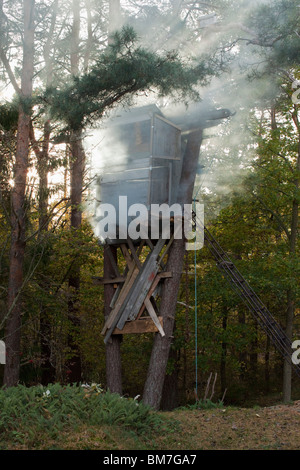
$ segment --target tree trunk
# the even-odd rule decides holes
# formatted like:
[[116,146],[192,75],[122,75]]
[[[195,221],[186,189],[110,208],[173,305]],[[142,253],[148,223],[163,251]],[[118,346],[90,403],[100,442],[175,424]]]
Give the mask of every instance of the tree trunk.
[[[239,355],[240,372],[239,376],[241,381],[245,381],[245,375],[247,367],[247,354],[245,350],[244,349],[240,351],[239,350],[238,357]],[[242,306],[241,304],[238,314],[238,321],[239,325],[241,328],[241,337],[244,338],[245,334],[244,335],[246,320],[246,318],[243,304]]]
[[[121,358],[120,347],[122,339],[122,335],[112,335],[106,346],[106,378],[107,388],[113,393],[118,393],[122,396],[122,377]],[[110,278],[115,275],[114,270],[108,255],[106,250],[110,249],[117,264],[117,249],[111,245],[111,247],[105,246],[104,249],[104,278]],[[106,321],[111,311],[110,304],[115,291],[113,285],[114,284],[104,284],[104,316]]]
[[[48,176],[49,147],[51,132],[51,127],[50,120],[46,119],[43,129],[42,149],[37,148],[36,152],[37,162],[37,167],[39,178],[38,203],[39,205],[39,239],[42,239],[48,231],[49,222],[48,215],[49,197]],[[51,360],[52,352],[51,341],[52,343],[52,325],[51,318],[48,313],[48,309],[42,300],[40,311],[40,341],[42,364],[41,383],[44,385],[54,382],[56,377],[56,370]],[[51,56],[52,43],[57,14],[57,6],[58,0],[55,0],[52,7],[52,13],[50,26],[47,40],[44,49],[44,55],[46,79],[46,88],[52,85],[53,79],[53,75],[52,71],[53,67]],[[48,279],[40,279],[39,284],[40,287],[48,296],[50,291],[50,283]],[[34,149],[38,146],[34,139]],[[44,260],[47,264],[48,259]]]
[[[81,209],[83,185],[85,166],[85,155],[82,143],[82,129],[71,131],[70,140],[70,190],[71,212],[71,231],[75,241],[77,236],[77,232],[81,226],[82,218],[82,209]],[[74,264],[69,280],[70,296],[68,304],[68,313],[70,330],[68,340],[68,346],[70,351],[71,357],[68,363],[68,382],[80,382],[82,378],[80,350],[78,343],[78,336],[80,328],[79,300],[80,278],[80,260]],[[75,77],[79,72],[79,58],[80,26],[80,0],[73,0],[73,19],[70,50],[71,74]]]
[[19,379],[20,359],[21,317],[22,307],[20,295],[23,281],[23,268],[25,249],[25,231],[26,227],[25,220],[26,216],[25,207],[25,195],[28,166],[30,123],[30,116],[31,108],[30,101],[32,94],[32,85],[34,66],[34,0],[24,0],[24,25],[23,48],[23,65],[21,79],[21,102],[19,106],[19,113],[17,139],[14,174],[14,186],[12,192],[12,199],[11,222],[12,226],[10,256],[10,264],[8,290],[8,307],[9,315],[7,320],[5,337],[7,352],[7,358],[4,376],[4,385],[9,386],[13,386],[17,384]]
[[[49,155],[48,155],[50,135],[50,122],[47,120],[44,125],[43,142],[41,152],[38,153],[38,164],[39,186],[38,202],[39,204],[39,239],[42,239],[43,235],[47,233],[48,229],[48,190],[48,163]],[[40,340],[42,364],[41,384],[46,385],[55,381],[55,368],[51,362],[51,357],[52,353],[51,348],[51,337],[52,335],[51,320],[48,315],[47,308],[42,301],[40,312]],[[50,289],[50,282],[46,279],[39,281],[39,286],[45,293],[49,293]]]
[[[82,378],[80,351],[78,343],[78,338],[80,331],[79,293],[80,287],[80,258],[73,266],[69,279],[70,297],[68,304],[68,312],[70,324],[70,331],[68,343],[71,354],[71,358],[68,364],[68,380],[71,382],[80,382]],[[82,220],[82,211],[81,207],[85,165],[85,155],[82,144],[82,135],[81,130],[72,132],[71,141],[71,153],[70,174],[71,186],[70,190],[71,210],[71,229],[74,242],[77,237],[77,231],[80,229]]]
[[171,347],[169,355],[169,359],[171,359],[173,363],[173,368],[171,373],[165,375],[160,408],[165,411],[170,411],[178,407],[179,400],[178,402],[178,351]]
[[[156,333],[150,359],[148,371],[143,394],[143,402],[147,404],[155,409],[159,409],[161,401],[163,388],[170,348],[173,337],[174,326],[177,298],[183,266],[185,250],[185,239],[175,239],[170,248],[166,270],[173,272],[173,277],[165,280],[162,291],[160,314],[163,318],[163,328],[165,333],[164,337]],[[182,204],[192,202],[194,184],[203,132],[200,128],[198,131],[191,132],[188,139],[183,160],[183,168],[180,181],[179,188],[178,202]]]
[[249,355],[250,357],[250,368],[251,372],[253,375],[253,379],[256,383],[256,378],[258,362],[258,351],[257,353],[258,347],[258,322],[254,319],[255,336],[254,340],[251,342]]
[[175,18],[179,18],[179,14],[181,9],[182,3],[183,3],[182,0],[173,0],[172,5],[172,11],[173,15]]
[[48,163],[49,155],[48,155],[50,135],[51,132],[49,119],[44,123],[43,142],[43,146],[39,156],[38,164],[39,186],[38,202],[39,204],[39,233],[47,232],[48,228],[48,177]]
[[194,131],[189,134],[187,142],[183,159],[182,172],[179,185],[179,190],[177,198],[177,202],[181,204],[189,204],[192,202],[194,186],[198,163],[199,154],[201,145],[203,138],[203,129],[199,129]]
[[268,335],[266,339],[265,359],[265,389],[266,393],[269,393],[270,391],[270,338]]
[[[220,369],[220,373],[221,387],[222,393],[223,395],[227,387],[226,367],[227,351],[227,343],[223,338],[221,348],[222,346],[221,359]],[[227,329],[228,311],[228,309],[223,300],[222,315],[222,324],[223,334],[225,334]]]
[[166,268],[173,273],[173,277],[166,279],[163,286],[160,313],[163,318],[163,327],[165,334],[164,338],[157,332],[155,336],[148,371],[143,394],[143,402],[155,409],[159,409],[162,394],[170,348],[172,342],[178,291],[180,285],[185,249],[185,239],[175,239],[170,250]]
[[[283,403],[287,403],[291,401],[291,396],[292,374],[292,367],[288,361],[284,360],[283,369]],[[294,309],[294,297],[292,289],[289,289],[287,293],[287,302],[286,325],[285,332],[290,341],[292,338],[293,327]]]
[[[296,251],[298,228],[299,212],[299,206],[298,199],[294,198],[292,205],[291,226],[289,245],[289,253],[291,260],[295,257]],[[292,341],[293,323],[295,307],[295,295],[294,290],[291,286],[287,291],[287,302],[286,325],[285,331],[290,341]],[[289,362],[285,360],[284,362],[283,375],[283,402],[287,403],[291,401],[292,375],[292,368]],[[294,183],[295,187],[295,195],[299,192],[300,157],[300,127],[296,105],[292,117],[299,134],[298,147],[298,153]]]
[[[106,376],[107,388],[113,393],[117,393],[122,395],[122,378],[121,355],[120,347],[122,340],[122,335],[112,335],[109,341],[106,345]],[[112,40],[112,35],[117,29],[121,19],[120,4],[120,0],[109,0],[109,14],[108,37],[108,43],[111,44]],[[110,305],[114,292],[113,285],[109,284],[104,285],[104,315],[106,320],[111,310]],[[112,265],[107,254],[108,247],[105,247],[104,252],[104,278],[108,278],[115,275]],[[112,246],[111,250],[117,263],[117,253],[116,248]]]
[[109,14],[108,35],[108,44],[111,44],[113,40],[112,35],[120,28],[121,24],[121,13],[120,0],[109,0]]

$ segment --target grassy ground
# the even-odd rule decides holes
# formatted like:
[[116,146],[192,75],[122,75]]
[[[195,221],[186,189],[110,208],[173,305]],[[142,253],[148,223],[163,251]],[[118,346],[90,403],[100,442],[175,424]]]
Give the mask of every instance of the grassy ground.
[[240,408],[215,408],[206,410],[198,409],[178,409],[168,413],[159,413],[168,423],[168,429],[159,429],[150,435],[141,435],[137,432],[126,430],[115,424],[97,426],[81,425],[61,432],[53,439],[47,434],[40,433],[33,443],[24,443],[16,434],[15,439],[1,442],[1,449],[22,449],[105,450],[244,450],[300,450],[300,400],[290,405],[280,405],[268,407]]

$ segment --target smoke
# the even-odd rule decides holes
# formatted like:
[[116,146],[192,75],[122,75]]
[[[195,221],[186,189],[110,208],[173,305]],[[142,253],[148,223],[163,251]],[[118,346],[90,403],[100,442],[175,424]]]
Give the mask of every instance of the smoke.
[[[182,10],[180,16],[176,16],[174,8],[171,12],[163,5],[144,2],[139,11],[129,12],[128,18],[124,23],[132,25],[137,32],[142,46],[156,51],[177,50],[184,61],[188,64],[206,57],[216,69],[217,74],[206,87],[200,89],[201,102],[197,103],[179,103],[169,98],[159,98],[152,92],[136,100],[135,105],[155,104],[169,120],[180,127],[183,132],[182,146],[184,144],[184,133],[195,125],[204,128],[204,140],[201,148],[195,193],[200,201],[208,195],[216,195],[220,202],[219,209],[226,201],[233,188],[238,191],[242,180],[247,173],[255,145],[255,141],[249,127],[249,115],[260,105],[262,97],[274,97],[276,87],[267,76],[251,81],[249,75],[254,70],[259,73],[263,65],[260,47],[247,44],[246,38],[253,39],[254,32],[249,27],[248,19],[253,9],[259,5],[270,4],[267,0],[224,2],[223,9],[217,10],[209,6],[201,12],[197,10]],[[86,146],[91,156],[91,177],[95,180],[99,175],[114,171],[122,171],[125,167],[129,149],[117,139],[112,129],[104,129],[109,121],[102,123],[102,129],[93,131],[86,139]],[[210,120],[210,112],[220,109],[229,110],[230,116],[217,120]],[[124,110],[116,109],[109,118],[115,118]]]
[[108,117],[101,122],[101,127],[88,130],[84,139],[84,146],[87,159],[87,171],[89,179],[89,190],[84,205],[84,210],[87,217],[95,232],[97,222],[95,217],[97,208],[100,203],[99,185],[102,178],[109,174],[123,171],[126,166],[127,157],[128,153],[126,145],[120,139],[116,137],[114,128],[110,126],[112,120]]

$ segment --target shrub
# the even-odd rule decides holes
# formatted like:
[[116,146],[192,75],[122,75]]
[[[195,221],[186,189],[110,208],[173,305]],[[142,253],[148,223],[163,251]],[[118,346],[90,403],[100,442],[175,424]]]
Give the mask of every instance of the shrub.
[[135,399],[125,398],[113,393],[103,391],[100,386],[95,385],[89,386],[82,386],[53,384],[46,387],[41,386],[27,387],[20,385],[6,389],[0,388],[0,433],[4,438],[22,441],[26,438],[32,440],[37,436],[41,436],[41,433],[46,433],[53,438],[57,437],[60,431],[83,424],[88,424],[92,426],[103,425],[116,425],[140,434],[150,434],[164,424],[163,418],[158,414],[142,403],[138,403]]

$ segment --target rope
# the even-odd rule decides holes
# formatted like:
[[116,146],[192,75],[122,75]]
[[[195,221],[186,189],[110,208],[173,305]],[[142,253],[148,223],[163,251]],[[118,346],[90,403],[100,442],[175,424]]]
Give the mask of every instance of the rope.
[[[196,256],[197,252],[196,248],[196,244],[195,243],[194,258],[194,281],[195,303],[195,316],[194,320],[195,326],[195,387],[196,397],[198,397],[198,332],[197,303],[198,305],[197,296],[197,261]],[[196,211],[196,198],[204,182],[207,172],[203,175],[202,181],[200,183],[195,195],[193,199],[193,207],[195,213]],[[212,165],[213,161],[212,158],[208,169],[210,169]]]
[[[198,330],[197,311],[197,303],[198,305],[197,298],[197,270],[196,249],[196,245],[195,243],[194,256],[194,279],[195,301],[195,352],[195,385],[196,397],[198,397],[198,335],[197,328]],[[194,212],[196,209],[196,204],[195,200],[196,196],[195,195],[194,202]]]

